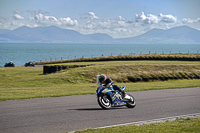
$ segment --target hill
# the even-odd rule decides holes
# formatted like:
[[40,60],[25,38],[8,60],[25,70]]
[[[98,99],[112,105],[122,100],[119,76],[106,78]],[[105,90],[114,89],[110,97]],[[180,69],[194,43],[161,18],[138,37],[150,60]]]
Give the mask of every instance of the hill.
[[55,26],[45,27],[30,28],[25,26],[18,28],[17,29],[8,31],[0,30],[0,42],[17,42],[44,43],[86,43],[91,42],[96,43],[100,41],[98,40],[102,40],[102,43],[104,43],[104,40],[112,40],[112,37],[109,36],[105,34],[101,34],[85,35],[79,33],[79,32],[72,30],[61,29]]
[[114,39],[110,36],[106,34],[97,33],[95,34],[84,35],[76,31],[72,30],[65,29],[61,29],[55,26],[45,27],[30,28],[30,27],[23,26],[14,30],[0,30],[0,42],[7,43],[100,43],[98,44],[103,43],[109,44],[113,43],[124,44],[200,44],[200,31],[189,27],[187,26],[181,26],[166,30],[157,29],[153,29],[139,36],[129,38],[115,39]]
[[118,39],[117,38],[116,42],[127,43],[133,43],[133,42],[137,44],[200,44],[200,31],[195,29],[193,29],[187,26],[179,26],[181,27],[176,27],[171,29],[165,30],[157,29],[153,29],[139,36],[130,38]]

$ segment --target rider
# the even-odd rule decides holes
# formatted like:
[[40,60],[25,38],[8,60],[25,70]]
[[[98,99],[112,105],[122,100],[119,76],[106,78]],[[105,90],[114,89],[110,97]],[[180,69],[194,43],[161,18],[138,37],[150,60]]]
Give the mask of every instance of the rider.
[[107,78],[105,74],[101,74],[99,77],[99,81],[101,84],[102,85],[106,87],[107,88],[111,86],[112,85],[114,90],[119,90],[117,91],[121,92],[122,96],[122,100],[125,96],[125,94],[124,90],[122,90],[119,86],[115,85],[114,85],[113,81],[109,78]]

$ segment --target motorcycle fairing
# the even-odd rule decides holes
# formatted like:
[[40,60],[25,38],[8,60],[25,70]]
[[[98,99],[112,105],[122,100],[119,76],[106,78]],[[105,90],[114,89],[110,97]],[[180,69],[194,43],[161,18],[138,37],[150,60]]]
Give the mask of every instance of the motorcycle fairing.
[[115,91],[112,87],[111,85],[109,88],[99,89],[102,90],[102,93],[107,95],[110,96],[111,100],[112,98],[112,106],[119,106],[126,105],[126,103],[121,101],[120,99],[121,95],[117,92],[119,91]]

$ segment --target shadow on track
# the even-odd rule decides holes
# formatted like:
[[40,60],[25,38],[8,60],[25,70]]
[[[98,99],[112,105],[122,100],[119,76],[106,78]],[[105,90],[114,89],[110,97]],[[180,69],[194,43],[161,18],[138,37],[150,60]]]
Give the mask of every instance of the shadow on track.
[[71,110],[84,111],[91,111],[102,110],[104,109],[98,108],[80,108],[78,109],[69,109],[67,110]]
[[126,109],[121,107],[120,108],[118,107],[114,107],[109,109],[95,108],[87,108],[73,109],[67,109],[70,110],[85,111],[90,111],[103,110],[101,111],[109,110],[122,109]]

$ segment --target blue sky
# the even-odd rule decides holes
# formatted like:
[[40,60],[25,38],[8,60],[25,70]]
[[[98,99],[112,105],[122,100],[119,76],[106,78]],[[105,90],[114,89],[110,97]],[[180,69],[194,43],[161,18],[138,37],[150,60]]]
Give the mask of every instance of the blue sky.
[[114,38],[120,38],[131,37],[139,35],[144,33],[154,28],[167,29],[178,26],[186,25],[196,29],[200,30],[200,0],[0,0],[0,29],[8,29],[12,30],[22,26],[35,27],[40,27],[55,26],[59,27],[63,29],[70,29],[75,30],[83,34],[104,33],[108,34]]

